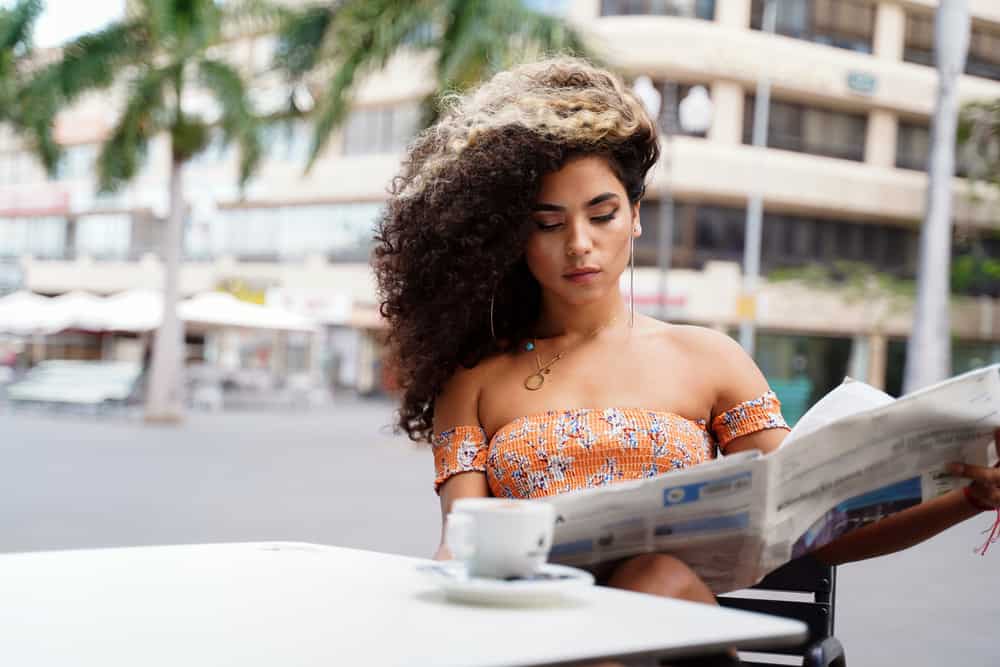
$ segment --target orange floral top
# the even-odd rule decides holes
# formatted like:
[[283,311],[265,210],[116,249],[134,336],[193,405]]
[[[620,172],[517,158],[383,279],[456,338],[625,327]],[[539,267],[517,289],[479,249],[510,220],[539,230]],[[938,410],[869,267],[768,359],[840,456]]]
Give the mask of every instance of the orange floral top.
[[715,457],[717,447],[724,453],[729,442],[738,437],[768,429],[788,427],[780,412],[780,402],[772,391],[759,397],[739,404],[713,419],[710,433],[705,420],[691,420],[672,413],[637,408],[579,409],[556,410],[518,418],[504,425],[489,440],[480,426],[459,426],[437,434],[432,443],[436,471],[435,492],[451,475],[471,471],[485,472],[492,494],[499,497],[538,498],[583,488],[597,487],[620,481],[653,477],[669,471],[694,465]]

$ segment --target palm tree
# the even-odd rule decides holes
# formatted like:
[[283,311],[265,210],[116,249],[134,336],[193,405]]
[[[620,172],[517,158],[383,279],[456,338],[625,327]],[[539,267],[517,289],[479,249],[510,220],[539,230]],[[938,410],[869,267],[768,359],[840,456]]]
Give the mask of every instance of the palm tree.
[[[260,159],[259,119],[252,108],[243,74],[213,49],[233,34],[237,21],[273,17],[273,11],[259,2],[217,2],[213,0],[133,0],[124,18],[98,31],[81,36],[63,47],[61,58],[39,70],[23,93],[28,100],[46,100],[56,93],[57,104],[42,105],[51,110],[68,106],[88,91],[107,90],[122,94],[123,100],[117,122],[102,145],[96,164],[99,191],[111,193],[131,181],[143,165],[150,140],[164,133],[170,141],[169,208],[164,234],[162,255],[165,268],[163,320],[155,336],[145,414],[148,421],[179,421],[182,417],[183,326],[176,314],[184,216],[186,212],[183,177],[185,164],[209,144],[213,124],[217,123],[224,143],[237,143],[240,152],[239,175],[241,186],[249,179]],[[218,119],[206,118],[186,108],[187,94],[196,89],[211,95],[219,109]],[[53,169],[55,161],[45,163]]]
[[385,67],[389,60],[404,49],[435,52],[435,91],[423,101],[425,126],[435,120],[435,99],[444,92],[465,90],[499,70],[543,54],[568,53],[595,58],[586,48],[582,36],[561,19],[530,8],[524,0],[345,0],[310,6],[286,18],[279,40],[275,63],[297,84],[312,74],[323,84],[316,92],[318,103],[313,115],[314,135],[309,161],[311,165],[320,154],[333,131],[342,125],[350,109],[354,86],[362,76]]
[[939,80],[933,127],[925,221],[921,229],[917,292],[913,329],[908,341],[903,390],[908,393],[944,379],[951,373],[949,288],[952,223],[952,180],[954,172],[956,131],[958,116],[957,82],[966,62],[969,41],[970,17],[967,0],[955,0],[940,5],[937,11],[935,26],[935,51]]
[[20,94],[30,77],[33,54],[32,34],[34,25],[43,8],[40,0],[20,0],[9,7],[0,7],[0,122],[8,123],[24,138],[29,142],[44,164],[54,166],[57,154],[57,148],[52,138],[49,119],[53,100],[52,94],[34,99],[31,104]]

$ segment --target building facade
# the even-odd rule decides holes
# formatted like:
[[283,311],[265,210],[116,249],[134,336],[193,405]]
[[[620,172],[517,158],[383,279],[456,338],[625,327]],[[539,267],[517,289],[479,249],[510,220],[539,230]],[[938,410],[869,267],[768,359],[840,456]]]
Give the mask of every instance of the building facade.
[[[637,305],[652,314],[733,331],[748,307],[739,287],[748,195],[758,191],[763,196],[762,285],[753,306],[759,329],[757,360],[793,414],[848,373],[898,393],[912,308],[908,285],[916,272],[919,233],[926,197],[929,126],[936,93],[932,0],[778,0],[777,35],[763,34],[761,0],[536,0],[529,4],[564,16],[585,31],[596,49],[629,79],[645,74],[666,94],[661,122],[666,160],[654,170],[642,209],[644,234],[637,244]],[[235,154],[214,144],[186,170],[190,211],[185,238],[184,293],[235,286],[320,316],[344,345],[334,351],[343,380],[367,391],[379,384],[375,289],[366,264],[373,223],[406,143],[419,127],[418,101],[432,89],[430,57],[406,53],[363,82],[348,122],[308,174],[303,171],[311,134],[304,121],[277,125],[267,131],[267,163],[242,193],[236,187]],[[111,197],[94,194],[93,163],[100,141],[114,122],[105,99],[87,99],[61,119],[56,134],[68,151],[58,177],[48,180],[12,135],[0,136],[0,290],[22,287],[50,295],[76,289],[107,293],[160,283],[159,233],[166,206],[167,158],[163,144],[153,145],[147,167],[129,188]],[[973,284],[953,301],[954,371],[1000,359],[1000,284]],[[1000,258],[1000,203],[990,191],[974,197],[960,159],[955,181],[955,256]],[[958,90],[963,101],[1000,98],[1000,3],[972,0],[973,23],[969,59]],[[677,106],[695,86],[703,86],[712,102],[713,120],[705,133],[686,134],[678,129]],[[274,47],[274,36],[264,35],[228,45],[232,60],[252,72],[264,72]],[[772,82],[767,147],[753,147],[751,137],[756,82],[763,75]],[[262,107],[282,97],[281,86],[261,75],[258,85]],[[667,220],[672,220],[669,274],[659,271]]]

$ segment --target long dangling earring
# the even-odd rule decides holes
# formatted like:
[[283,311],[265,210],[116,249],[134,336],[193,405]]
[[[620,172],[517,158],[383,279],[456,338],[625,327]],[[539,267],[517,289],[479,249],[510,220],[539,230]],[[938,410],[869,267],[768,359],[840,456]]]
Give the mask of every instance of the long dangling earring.
[[495,291],[491,294],[490,307],[490,325],[491,335],[495,342],[496,341],[496,337],[494,325],[494,309]]
[[635,239],[634,232],[630,239],[630,297],[629,301],[630,313],[629,327],[634,327],[634,237]]

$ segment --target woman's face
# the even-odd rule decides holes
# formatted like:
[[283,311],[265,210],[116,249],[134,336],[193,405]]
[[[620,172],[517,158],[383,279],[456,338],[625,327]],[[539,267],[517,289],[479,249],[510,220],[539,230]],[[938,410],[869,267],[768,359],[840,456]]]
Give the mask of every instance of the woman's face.
[[623,186],[604,158],[597,156],[584,156],[569,161],[559,170],[544,176],[532,216],[535,226],[527,242],[526,259],[529,269],[545,291],[565,302],[578,305],[595,301],[606,295],[610,289],[618,290],[619,278],[629,261],[630,237],[640,235],[639,218],[639,205],[631,206]]

